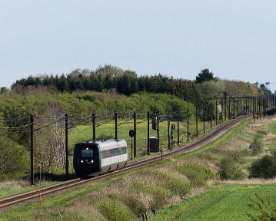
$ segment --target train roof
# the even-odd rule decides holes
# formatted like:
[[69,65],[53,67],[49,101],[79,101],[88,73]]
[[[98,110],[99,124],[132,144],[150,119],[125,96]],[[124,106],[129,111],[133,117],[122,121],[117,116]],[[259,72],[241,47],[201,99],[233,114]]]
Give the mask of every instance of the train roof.
[[100,150],[106,150],[111,149],[117,147],[123,147],[127,146],[126,140],[124,139],[117,139],[119,140],[112,139],[109,139],[105,140],[97,140],[94,142],[92,141],[80,143],[81,144],[96,144]]

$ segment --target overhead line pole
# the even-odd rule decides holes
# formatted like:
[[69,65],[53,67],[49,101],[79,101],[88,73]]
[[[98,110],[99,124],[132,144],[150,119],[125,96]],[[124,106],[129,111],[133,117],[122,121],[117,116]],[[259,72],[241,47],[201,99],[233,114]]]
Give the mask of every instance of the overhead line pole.
[[31,185],[34,185],[34,116],[32,115],[30,115],[30,137],[31,135],[30,144],[30,179]]
[[66,177],[68,177],[69,171],[69,165],[68,154],[69,156],[68,151],[69,153],[68,148],[68,116],[69,115],[65,114],[65,167]]

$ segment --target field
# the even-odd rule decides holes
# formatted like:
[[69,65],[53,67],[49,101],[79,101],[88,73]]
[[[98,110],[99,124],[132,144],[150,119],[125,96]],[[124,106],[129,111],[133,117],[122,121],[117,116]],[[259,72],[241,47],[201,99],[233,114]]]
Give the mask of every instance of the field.
[[209,221],[231,221],[235,220],[244,221],[250,220],[248,214],[249,213],[257,213],[248,206],[256,199],[256,194],[265,200],[271,199],[272,204],[276,205],[276,179],[270,184],[249,184],[232,184],[222,183],[214,184],[204,193],[194,198],[185,201],[180,204],[173,206],[166,210],[162,211],[157,215],[151,217],[150,221],[196,221],[200,220]]

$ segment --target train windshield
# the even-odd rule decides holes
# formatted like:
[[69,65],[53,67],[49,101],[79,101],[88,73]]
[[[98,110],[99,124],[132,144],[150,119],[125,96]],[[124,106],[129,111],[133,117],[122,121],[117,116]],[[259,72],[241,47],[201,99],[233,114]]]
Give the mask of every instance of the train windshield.
[[84,158],[93,158],[93,150],[86,148],[87,149],[82,149],[81,152],[81,157]]

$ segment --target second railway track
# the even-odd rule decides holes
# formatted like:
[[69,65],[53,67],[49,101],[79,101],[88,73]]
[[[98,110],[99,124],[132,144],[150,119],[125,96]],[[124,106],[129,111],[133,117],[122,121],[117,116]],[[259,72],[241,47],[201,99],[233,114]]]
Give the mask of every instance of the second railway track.
[[75,179],[71,180],[58,184],[24,193],[0,199],[0,209],[6,208],[17,204],[35,199],[38,199],[43,196],[49,195],[49,194],[72,188],[92,181],[97,180],[116,174],[121,173],[125,171],[143,166],[159,161],[163,159],[166,159],[172,156],[177,155],[197,149],[203,145],[209,142],[239,122],[246,118],[246,116],[242,116],[235,119],[229,121],[221,125],[216,128],[210,133],[202,137],[194,142],[190,144],[185,145],[175,150],[141,161],[134,162],[128,165],[124,168],[119,170],[112,171],[112,172],[95,177],[88,179]]

